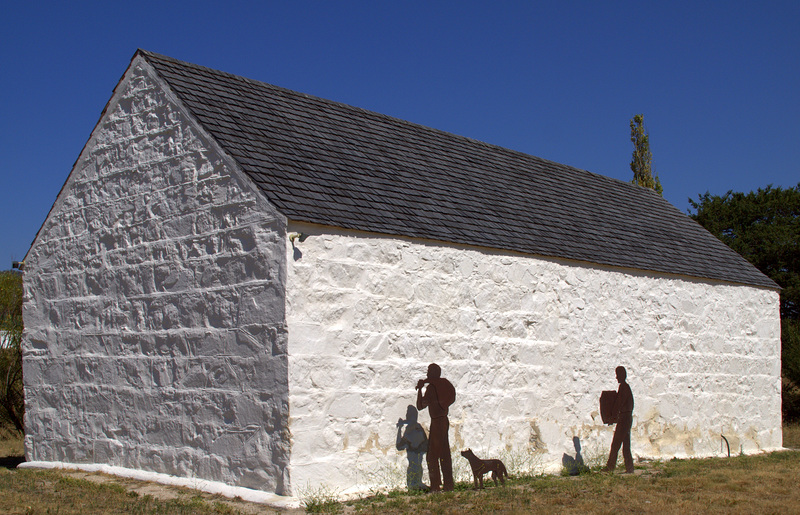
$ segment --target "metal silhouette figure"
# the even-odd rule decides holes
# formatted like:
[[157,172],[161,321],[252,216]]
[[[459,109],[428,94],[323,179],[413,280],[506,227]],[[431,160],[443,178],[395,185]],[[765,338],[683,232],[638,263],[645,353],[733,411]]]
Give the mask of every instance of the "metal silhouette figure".
[[[448,417],[449,407],[455,401],[456,393],[452,384],[446,379],[441,377],[441,368],[434,363],[428,366],[426,379],[419,380],[416,386],[417,392],[416,408],[420,410],[428,408],[431,419],[427,459],[430,481],[430,491],[435,492],[440,490],[451,491],[455,488],[452,471],[452,461],[449,443],[449,422]],[[424,394],[422,390],[427,385]]]
[[[422,482],[423,471],[422,460],[428,449],[428,439],[423,428],[418,422],[418,411],[412,404],[407,407],[406,419],[399,418],[397,425],[397,433],[396,446],[397,450],[406,450],[408,463],[407,474],[407,486],[409,490],[429,490],[428,486]],[[405,425],[405,431],[402,430]]]
[[480,459],[473,453],[471,449],[467,449],[460,454],[469,461],[474,477],[474,485],[475,489],[484,489],[484,484],[483,475],[491,471],[491,478],[494,480],[495,486],[498,486],[498,477],[503,486],[508,475],[505,465],[498,459]]
[[632,412],[634,408],[634,400],[632,392],[629,386],[626,382],[627,375],[626,370],[623,366],[618,366],[615,371],[619,386],[613,406],[612,411],[612,423],[616,422],[614,434],[607,464],[603,470],[610,472],[615,469],[619,450],[621,446],[627,474],[628,473],[634,473],[634,466],[630,446],[630,435],[632,424]]

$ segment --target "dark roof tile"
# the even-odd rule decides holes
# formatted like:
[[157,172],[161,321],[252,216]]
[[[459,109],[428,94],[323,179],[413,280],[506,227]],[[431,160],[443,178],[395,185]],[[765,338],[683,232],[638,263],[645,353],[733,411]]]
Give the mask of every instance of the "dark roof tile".
[[332,101],[322,99],[144,51],[139,51],[203,126],[285,216],[293,220],[396,235],[446,241],[609,265],[776,288],[774,282],[653,191],[600,175]]

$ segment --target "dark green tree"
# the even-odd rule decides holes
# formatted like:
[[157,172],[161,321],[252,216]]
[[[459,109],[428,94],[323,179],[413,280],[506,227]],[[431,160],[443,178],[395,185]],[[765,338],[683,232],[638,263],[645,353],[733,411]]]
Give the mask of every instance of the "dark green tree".
[[781,354],[782,360],[782,398],[784,422],[789,423],[800,422],[800,320],[783,319],[781,336],[782,348]]
[[630,166],[633,173],[633,178],[632,183],[641,186],[653,189],[661,195],[663,195],[663,189],[657,174],[654,176],[654,172],[649,142],[649,134],[644,127],[643,114],[637,114],[630,120],[631,137],[631,141],[633,145],[632,159]]
[[785,421],[800,421],[800,183],[795,187],[786,189],[769,187],[748,194],[729,191],[723,197],[707,193],[698,196],[697,201],[688,199],[695,213],[689,215],[782,287],[780,307],[782,330],[782,372],[784,389],[783,404]]
[[5,271],[0,273],[0,424],[6,425],[10,423],[17,431],[24,432],[24,402],[22,372],[22,351],[21,347],[23,331],[22,308],[23,293],[22,282],[22,275],[15,272]]

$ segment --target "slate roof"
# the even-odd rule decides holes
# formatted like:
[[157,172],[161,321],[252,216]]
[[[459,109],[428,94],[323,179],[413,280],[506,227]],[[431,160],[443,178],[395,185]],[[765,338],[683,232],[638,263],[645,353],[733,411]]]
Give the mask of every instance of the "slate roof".
[[290,220],[403,236],[472,245],[601,264],[776,288],[776,284],[723,243],[651,190],[533,156],[342,104],[140,50],[136,53],[146,59],[186,107],[261,190],[268,200]]

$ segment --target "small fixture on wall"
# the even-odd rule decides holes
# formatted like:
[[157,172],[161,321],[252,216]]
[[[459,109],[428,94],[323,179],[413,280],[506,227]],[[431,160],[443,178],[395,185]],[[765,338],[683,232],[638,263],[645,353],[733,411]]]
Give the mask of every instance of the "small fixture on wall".
[[293,232],[288,234],[289,239],[293,250],[293,259],[296,261],[302,258],[302,253],[299,248],[295,247],[295,241],[304,242],[309,235],[301,232]]
[[308,236],[309,235],[301,232],[293,232],[288,234],[290,242],[291,242],[294,247],[294,244],[295,240],[299,240],[300,243],[304,242],[307,238]]

